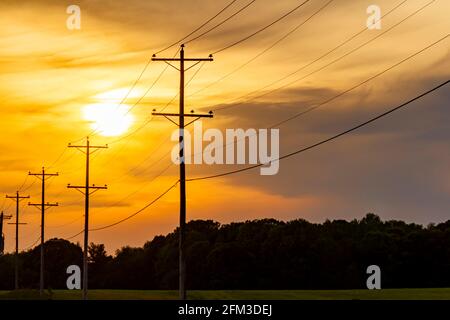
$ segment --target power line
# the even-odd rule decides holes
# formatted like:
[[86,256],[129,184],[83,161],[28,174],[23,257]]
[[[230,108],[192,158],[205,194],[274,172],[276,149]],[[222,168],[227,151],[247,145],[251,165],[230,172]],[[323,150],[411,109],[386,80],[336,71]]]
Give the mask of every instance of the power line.
[[[150,117],[139,127],[135,130],[128,134],[124,136],[109,142],[107,143],[110,145],[114,144],[121,141],[125,140],[132,136],[141,130],[145,127],[153,120],[153,116],[151,114]],[[193,74],[193,75],[190,79],[186,84],[186,88],[203,67],[204,63],[201,63],[199,67]],[[159,111],[163,112],[167,107],[171,105],[174,100],[178,97],[178,92],[177,94],[173,96],[169,102]],[[135,105],[136,105],[141,102],[141,98]],[[178,54],[179,50],[178,50],[174,57]]]
[[25,185],[28,180],[29,176],[30,175],[26,175],[26,176],[23,182],[18,189],[18,191],[22,191],[22,189]]
[[63,238],[66,240],[70,240],[80,235],[85,231],[83,230],[79,231],[81,232],[76,233],[76,234],[69,237]]
[[50,228],[61,228],[72,224],[76,222],[77,221],[81,220],[84,217],[82,216],[79,217],[67,223],[61,224],[63,225],[51,226],[52,225],[46,227]]
[[[312,64],[322,59],[330,54],[367,30],[367,28],[365,28],[360,31],[346,40],[323,55],[313,61],[291,73],[261,88],[250,93],[240,97],[239,99],[260,91],[277,83],[285,79],[302,70]],[[115,143],[120,141],[124,139],[127,139],[139,131],[152,121],[152,116],[148,121],[131,133],[124,137],[122,137],[110,143]],[[286,84],[285,86],[278,88],[258,96],[253,97],[246,100],[245,102],[248,102],[279,90],[287,86]],[[406,2],[408,0],[404,0],[397,5],[381,17],[380,20],[384,18]],[[217,111],[234,107],[237,105],[227,105],[212,110]],[[377,38],[375,37],[367,42],[361,46],[346,54],[348,55],[354,52]],[[321,68],[322,69],[344,58],[343,56],[333,61],[329,64]],[[305,21],[305,22],[312,17],[329,4],[328,2],[327,4]],[[170,105],[177,95],[162,109],[163,110],[169,105]],[[429,3],[423,7],[418,10],[419,11],[423,9],[434,1],[434,0]],[[408,17],[398,23],[397,25],[401,23],[410,17],[409,15]],[[199,70],[197,71],[188,83],[193,79]],[[238,70],[236,70],[225,76],[226,77]],[[133,107],[139,103],[142,98],[133,106]],[[245,66],[245,64],[238,68],[239,69]],[[384,33],[392,29],[393,27],[388,30],[382,33]],[[321,70],[317,70],[312,73],[314,73]],[[298,79],[293,82],[295,82],[302,79]],[[253,59],[257,59],[256,55]],[[312,75],[311,72],[308,76]],[[294,29],[290,31],[294,32]],[[248,61],[249,64],[252,61]],[[416,11],[413,15],[418,12]],[[267,51],[270,47],[266,49]],[[224,79],[219,79],[220,81]],[[197,94],[198,92],[193,93]],[[265,52],[263,51],[261,54]]]
[[386,73],[407,61],[415,57],[448,38],[448,34],[443,37],[429,45],[403,59],[380,72],[361,82],[351,87],[328,99],[318,104],[314,105],[307,109],[298,113],[297,113],[290,117],[274,124],[270,128],[283,125],[285,123],[299,117],[316,109],[326,104],[363,85],[382,75]]
[[[328,103],[331,101],[348,92],[377,77],[386,72],[399,65],[407,60],[411,59],[413,57],[429,48],[430,46],[428,47],[423,49],[418,52],[415,53],[407,58],[376,75],[353,87],[339,94],[339,95],[327,100],[320,104],[321,105],[325,105],[323,104]],[[294,116],[289,118],[289,119],[284,120],[283,123],[289,121],[299,116],[300,115],[294,115]],[[310,111],[302,111],[301,114],[311,111],[311,109],[308,110]],[[318,106],[312,108],[316,109]],[[278,124],[282,124],[282,123],[278,123]]]
[[184,42],[184,44],[187,44],[197,40],[219,27],[230,20],[237,15],[242,12],[254,3],[257,0],[252,0],[243,7],[222,21],[211,28],[193,38],[188,40],[189,41]]
[[[121,181],[127,174],[135,170],[148,160],[153,157],[154,153],[158,151],[169,139],[165,139],[164,141],[153,150],[152,151],[149,157],[146,158],[138,164],[130,169],[129,169],[122,175],[119,178],[111,180],[110,183]],[[146,171],[148,170],[157,164],[164,159],[167,155],[167,153],[161,157],[157,160],[153,162],[147,167],[143,170],[142,169],[141,173]]]
[[[136,86],[141,79],[143,75],[148,68],[152,60],[150,58],[145,65],[141,72],[131,87],[123,98],[117,106],[118,107],[124,103]],[[227,9],[238,0],[233,0],[226,6],[215,15],[193,31],[183,38],[178,41],[182,41],[193,34],[202,28],[211,21]],[[128,113],[143,99],[154,86],[161,77],[164,72],[167,68],[166,67],[163,71],[152,84],[150,88],[127,112]],[[53,168],[57,162],[61,160],[66,151],[65,147],[63,152],[59,155],[55,161],[51,164],[50,168]],[[84,137],[77,140],[71,141],[71,143],[76,143],[84,140]],[[174,44],[167,47],[162,50],[158,52],[164,51],[175,45]],[[93,130],[89,135],[93,134],[98,130]],[[148,121],[143,127],[147,125],[151,121]],[[138,132],[141,128],[135,131]],[[175,55],[179,52],[177,51]]]
[[234,0],[229,3],[222,9],[216,14],[202,24],[187,35],[183,37],[175,42],[162,49],[155,53],[156,54],[162,53],[163,52],[179,44],[180,44],[186,39],[201,29],[225,11],[237,1],[238,0]]
[[[331,98],[326,100],[320,104],[314,107],[315,108],[322,105],[326,104],[351,91],[372,80],[389,71],[401,64],[434,46],[448,37],[448,35],[444,37],[411,55],[397,63],[382,71],[360,83],[346,90]],[[285,123],[299,116],[300,115],[306,113],[303,110],[299,115],[295,115],[276,124],[271,126],[272,127]],[[262,164],[248,168],[245,168],[240,170],[236,170],[236,172],[240,172],[243,170],[248,170],[264,165]],[[186,181],[192,180],[191,178]],[[168,169],[167,167],[164,171]],[[73,236],[73,237],[77,236],[78,235]],[[312,109],[307,109],[310,110]],[[222,175],[217,175],[220,176]]]
[[[233,0],[226,6],[215,15],[200,26],[184,37],[176,42],[161,50],[156,53],[157,54],[162,52],[174,46],[187,38],[202,28],[222,13],[237,1]],[[193,39],[192,39],[187,42],[191,42],[212,31],[232,18],[244,10],[254,2],[257,0],[253,0],[245,6],[223,21],[207,31]],[[117,107],[123,104],[142,77],[151,62],[151,58],[145,65],[143,69],[138,77],[134,82],[132,86],[128,91]],[[160,78],[167,68],[167,66],[153,83],[151,87],[147,91],[127,112],[127,114],[144,98],[153,87]],[[56,163],[61,160],[62,156],[65,154],[66,150],[66,148],[58,157],[51,165],[50,168],[53,168]],[[133,133],[137,132],[148,124],[152,120],[149,120],[141,127]],[[81,138],[70,143],[74,143],[82,141],[85,138]],[[93,130],[89,135],[93,134],[98,130]]]
[[[306,75],[289,82],[288,83],[276,88],[255,96],[249,98],[244,101],[245,102],[251,101],[268,95],[278,91],[287,87],[316,73],[343,59],[353,53],[364,47],[370,43],[374,41],[401,24],[410,18],[419,13],[434,2],[436,0],[432,0],[400,21],[395,24],[386,30],[376,36],[337,58],[328,63],[321,67],[311,72]],[[236,99],[237,100],[261,91],[288,78],[302,70],[307,66],[304,66],[277,80],[261,88],[247,94]],[[237,105],[233,104],[229,104],[212,110],[217,111],[236,107]]]
[[[204,23],[183,38],[179,40],[175,43],[157,52],[159,53],[164,51],[186,39],[193,34],[202,28],[222,13],[238,0],[233,0],[226,6],[215,15],[209,19]],[[143,76],[145,72],[148,68],[152,60],[149,59],[142,70],[137,78],[117,106],[117,108],[123,104],[129,96]],[[253,0],[248,4],[220,23],[201,35],[195,38],[190,40],[189,42],[193,41],[210,32],[244,10],[254,2],[257,0]],[[142,100],[160,79],[167,68],[167,66],[159,75],[147,91],[127,112],[127,114]],[[65,149],[49,167],[53,167],[57,162],[61,160],[66,151]],[[95,134],[99,130],[94,128],[88,135]],[[81,138],[70,143],[75,143],[80,141],[85,138]],[[147,122],[145,125],[149,123]]]
[[[141,126],[134,131],[127,135],[123,137],[117,139],[109,143],[109,145],[119,142],[125,139],[128,139],[142,129],[155,118],[151,115],[147,121]],[[131,168],[126,172],[130,172],[137,168],[141,165],[158,151],[170,138],[167,138],[156,148],[152,151],[151,156],[144,160],[139,164]],[[197,69],[186,83],[185,87],[187,88],[203,67],[206,62],[202,62]],[[164,111],[167,107],[171,105],[174,100],[178,97],[179,93],[177,93],[164,107],[160,109],[160,112]],[[126,146],[129,142],[129,139],[125,145],[116,151],[110,159],[115,158]],[[159,162],[160,160],[156,161]]]
[[[165,51],[179,43],[202,28],[207,24],[214,19],[223,12],[235,2],[238,0],[234,0],[221,10],[215,15],[193,31],[183,38],[175,43],[157,52],[159,53]],[[124,97],[117,106],[117,108],[123,104],[134,89],[142,77],[145,72],[152,61],[151,57],[145,65],[138,77],[134,82],[130,89],[129,89]],[[158,80],[162,77],[163,73],[167,70],[167,66],[160,74],[147,91],[131,108],[132,109],[143,99],[154,86]],[[207,32],[201,35],[201,36],[213,30],[219,26],[215,26]],[[89,135],[95,134],[94,133],[99,130],[93,130]],[[79,139],[79,140],[71,142],[72,143],[78,142],[83,139]],[[245,9],[247,6],[242,9],[236,13],[236,14]],[[197,40],[200,36],[196,37]],[[174,54],[177,55],[178,51]],[[194,40],[189,40],[190,42]],[[253,0],[252,2],[257,1]],[[223,24],[224,22],[220,23]]]
[[[393,112],[406,106],[415,101],[448,84],[449,80],[420,95],[394,108],[358,125],[338,134],[307,147],[287,154],[273,161],[278,161],[309,150],[331,141],[351,132],[356,130],[392,113]],[[210,179],[220,177],[254,169],[268,164],[266,163],[259,164],[249,167],[220,174],[203,177],[187,179],[186,181],[194,181]],[[133,217],[141,212],[158,200],[175,187],[178,181],[152,202],[140,210],[124,219],[120,220],[117,222],[103,227],[92,229],[91,231],[103,230],[121,223]],[[447,36],[414,54],[414,56],[424,51],[447,37]],[[77,234],[67,239],[73,238],[82,233],[77,233]],[[398,65],[407,60],[403,59],[402,62],[395,64]],[[364,83],[368,82],[370,80],[366,80]],[[386,70],[381,73],[388,72]],[[389,70],[393,68],[393,67],[388,68]],[[413,57],[411,56],[407,58]]]
[[[137,78],[133,83],[131,87],[130,87],[125,95],[121,100],[116,106],[116,110],[117,109],[124,103],[136,86],[141,79],[148,67],[152,61],[153,60],[149,59],[144,66],[144,67],[141,72]],[[88,133],[87,136],[90,136],[98,132],[98,129],[94,129]],[[77,140],[69,142],[71,143],[76,143],[81,141],[85,138],[84,137]]]
[[[140,103],[142,99],[144,99],[147,94],[153,89],[156,84],[161,78],[167,69],[167,65],[160,73],[147,90],[127,111],[125,115],[129,113],[133,109]],[[124,102],[136,85],[142,76],[149,64],[148,62],[147,64],[136,81],[135,82],[133,86],[128,92],[126,95],[116,107],[117,108],[124,103]],[[64,150],[52,164],[50,167],[54,167],[54,166],[62,157],[65,154],[66,150],[65,148]],[[76,172],[82,168],[82,166],[74,170],[70,171],[70,173]],[[99,129],[95,129],[88,135],[94,134]],[[78,142],[84,139],[84,138],[70,142],[73,143]],[[126,136],[128,137],[132,136],[135,132],[134,132]],[[144,126],[143,127],[147,125],[150,122],[146,122]],[[114,141],[111,143],[115,143],[118,142],[118,141]],[[177,51],[174,56],[178,53],[178,49]],[[120,141],[122,139],[117,139]],[[139,131],[138,129],[136,132]]]
[[[299,72],[304,69],[321,60],[329,55],[335,51],[351,41],[360,35],[368,30],[368,28],[364,28],[355,34],[351,36],[341,43],[317,58],[282,78],[258,90],[259,91],[271,86],[274,84],[278,83],[283,80],[286,79],[294,74]],[[378,20],[376,22],[380,21],[386,17],[408,1],[409,0],[404,0],[398,4],[392,8],[392,9],[387,12]]]
[[25,192],[29,190],[29,189],[35,185],[36,181],[33,181],[30,185],[25,188],[21,190],[18,190],[24,192]]
[[448,84],[450,80],[448,80],[415,97],[404,103],[368,120],[353,127],[335,135],[309,146],[292,152],[280,157],[279,158],[267,163],[262,163],[241,169],[237,170],[229,171],[224,173],[195,178],[188,179],[185,181],[195,181],[211,179],[230,175],[250,170],[266,165],[268,165],[273,162],[282,160],[307,151],[334,140],[340,137],[358,129],[378,120],[414,102],[435,91]]
[[[166,71],[169,66],[167,64],[165,67],[147,90],[132,106],[125,114],[126,115],[134,109],[147,95],[154,87],[156,84],[161,78]],[[174,55],[174,57],[178,54],[179,50],[177,50],[177,51]]]
[[32,248],[33,247],[40,241],[41,237],[39,236],[36,240],[36,241],[32,243],[32,244],[27,247],[22,250],[25,251],[26,251]]
[[132,214],[127,217],[116,222],[105,226],[92,229],[89,230],[91,231],[98,231],[106,229],[115,226],[128,220],[147,209],[148,208],[159,200],[164,196],[177,185],[179,181],[176,181],[174,184],[148,204],[139,210]]
[[295,32],[315,16],[325,9],[325,8],[331,4],[335,0],[330,0],[327,2],[311,15],[306,19],[283,35],[282,37],[277,40],[269,46],[254,56],[238,67],[218,79],[193,93],[189,95],[189,97],[193,96],[201,92],[222,81],[245,67],[257,59],[264,54],[272,49]]
[[[303,115],[312,111],[322,106],[331,102],[347,93],[348,93],[382,75],[400,65],[405,62],[422,53],[441,42],[448,38],[449,34],[441,38],[429,45],[414,53],[391,66],[387,68],[365,80],[343,91],[332,97],[325,100],[318,104],[312,105],[307,109],[303,111],[297,113],[283,120],[273,124],[267,127],[268,129],[283,125],[288,122]],[[236,143],[243,139],[239,139],[229,143],[223,144],[223,148]],[[196,153],[195,155],[200,153]]]
[[[139,75],[125,95],[120,102],[116,107],[117,108],[121,106],[126,100],[139,82],[152,61],[151,57],[147,62]],[[146,92],[126,113],[127,115],[148,93],[155,85],[157,81],[159,81],[165,71],[167,70],[167,66],[159,75]],[[64,149],[63,151],[51,165],[50,168],[53,168],[57,162],[61,160],[67,149]],[[84,137],[76,140],[70,142],[72,143],[76,143],[84,140]],[[91,135],[97,132],[99,130],[94,129],[87,135]],[[223,12],[236,1],[235,0],[222,10]],[[194,33],[199,30],[195,30],[188,35],[188,36]],[[167,48],[162,51],[168,50]],[[204,24],[206,25],[209,21]],[[220,13],[216,15],[218,15],[222,12],[218,12]],[[175,55],[179,52],[177,51]],[[216,17],[213,17],[211,20]]]
[[[154,204],[163,197],[171,190],[176,187],[179,181],[178,180],[160,195],[159,195],[153,200],[142,208],[130,215],[114,223],[101,227],[90,229],[88,230],[91,231],[98,231],[106,229],[115,226],[128,220],[132,218],[147,209]],[[70,237],[65,238],[65,240],[69,240],[74,238],[78,236],[84,232],[83,230]]]
[[310,1],[306,0],[300,4],[289,11],[277,19],[265,26],[261,28],[247,36],[243,38],[216,51],[212,53],[213,55],[222,52],[235,46],[253,37],[274,25],[280,21],[284,19],[299,9],[304,5]]
[[173,166],[173,163],[171,163],[149,180],[150,181],[145,181],[145,185],[136,189],[132,192],[126,196],[106,208],[105,208],[98,212],[94,212],[93,214],[97,215],[107,210],[120,204],[124,201],[128,199],[142,190],[148,185],[150,184],[163,174],[171,167]]
[[405,21],[419,13],[434,2],[436,0],[433,0],[428,3],[403,19],[375,37],[369,40],[338,58],[335,59],[321,67],[301,77],[287,83],[280,87],[267,92],[259,96],[256,98],[260,98],[267,95],[272,93],[273,91],[277,91],[281,89],[285,88],[299,81],[303,80],[316,73],[323,70],[333,64],[341,60],[365,46],[370,43],[374,41],[393,29],[398,26]]
[[[179,40],[175,43],[170,45],[162,50],[158,51],[158,53],[165,51],[179,43],[202,28],[207,24],[214,19],[223,12],[235,2],[238,0],[233,0],[226,6],[215,15],[200,26],[191,32],[186,36]],[[144,67],[139,75],[125,95],[117,106],[117,108],[123,104],[129,96],[139,82],[152,61],[151,57],[146,63]],[[138,101],[143,99],[153,87],[160,78],[167,68],[165,68],[153,83],[151,87],[147,91]],[[81,138],[70,143],[74,143],[82,141],[85,138]],[[93,134],[98,130],[93,130],[89,135]],[[131,109],[135,107],[139,102],[137,102]],[[179,52],[177,51],[175,55]]]
[[52,169],[54,165],[61,160],[65,153],[66,153],[67,149],[68,148],[64,148],[63,150],[57,158],[52,162],[50,166],[48,166],[49,170],[51,167]]
[[[142,161],[137,165],[128,170],[123,176],[139,167],[149,159],[157,152],[161,149],[161,147],[171,138],[169,137],[162,141],[160,145],[159,145],[151,152],[150,156],[145,159]],[[199,66],[199,68],[195,71],[191,77],[186,83],[185,88],[187,88],[192,81],[197,75],[205,64],[205,62],[202,62]],[[164,111],[167,107],[171,105],[173,101],[177,98],[179,94],[177,93],[160,111],[160,112]],[[117,151],[118,152],[111,157],[113,158],[119,154],[123,149],[126,145],[125,145]],[[166,154],[150,166],[151,167],[162,160],[162,158],[166,156],[168,154]],[[144,125],[144,126],[154,119],[152,114],[149,119]],[[111,143],[115,143],[121,141],[121,139],[119,139],[114,141]],[[132,133],[133,134],[137,133],[138,129]],[[129,138],[131,134],[126,137]],[[113,180],[116,181],[118,180]]]

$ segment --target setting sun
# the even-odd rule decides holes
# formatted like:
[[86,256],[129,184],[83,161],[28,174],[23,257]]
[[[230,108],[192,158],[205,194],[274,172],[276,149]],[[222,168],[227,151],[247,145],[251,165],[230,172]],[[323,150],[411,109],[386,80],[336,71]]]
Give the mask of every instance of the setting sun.
[[125,105],[118,105],[110,103],[98,103],[85,106],[83,110],[84,118],[92,123],[91,128],[97,131],[104,136],[117,136],[127,132],[133,122],[134,118],[129,112],[129,106]]

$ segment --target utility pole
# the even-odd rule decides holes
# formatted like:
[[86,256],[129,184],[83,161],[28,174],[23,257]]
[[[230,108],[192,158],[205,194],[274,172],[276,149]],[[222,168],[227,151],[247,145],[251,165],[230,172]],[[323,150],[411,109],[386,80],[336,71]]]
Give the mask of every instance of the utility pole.
[[40,259],[40,296],[44,295],[43,294],[44,288],[44,244],[45,240],[44,236],[45,216],[45,210],[50,207],[54,207],[58,206],[58,203],[45,203],[45,181],[50,178],[58,175],[58,173],[51,174],[45,172],[44,166],[41,173],[33,173],[29,172],[29,176],[35,176],[41,180],[41,185],[42,189],[41,194],[41,203],[30,203],[27,205],[36,207],[41,210],[41,236]]
[[19,265],[18,267],[19,261],[18,253],[19,249],[19,225],[24,225],[27,223],[20,223],[19,220],[19,204],[21,200],[30,198],[30,196],[21,196],[19,195],[19,191],[17,191],[15,196],[10,196],[6,195],[6,198],[11,199],[16,202],[16,222],[14,223],[7,223],[10,224],[15,225],[15,231],[16,235],[15,240],[15,254],[14,258],[15,270],[15,290],[18,290],[19,286],[19,278],[18,280],[19,272]]
[[68,188],[76,189],[76,190],[85,195],[85,215],[84,238],[83,261],[83,299],[87,301],[88,295],[88,244],[89,222],[89,196],[95,192],[101,189],[107,189],[107,185],[101,186],[89,185],[89,177],[90,169],[89,165],[90,155],[99,150],[108,148],[108,145],[102,146],[94,146],[90,145],[89,136],[86,139],[86,145],[73,145],[69,144],[68,147],[77,149],[86,155],[86,180],[84,186],[74,186],[68,185]]
[[12,218],[12,215],[4,215],[4,213],[5,212],[1,211],[0,216],[0,256],[3,254],[4,250],[4,240],[5,240],[3,232],[3,220],[8,220]]
[[[179,114],[169,113],[161,113],[153,112],[152,115],[157,116],[162,116],[174,123],[179,127],[179,138],[180,182],[180,205],[179,238],[179,296],[181,300],[186,300],[186,274],[185,251],[185,236],[186,214],[186,191],[185,170],[184,147],[184,130],[186,126],[200,118],[205,117],[212,117],[212,111],[208,114],[184,114],[184,107],[185,72],[202,61],[213,61],[212,54],[207,58],[185,58],[184,53],[184,44],[181,44],[180,58],[158,58],[153,54],[152,61],[163,61],[180,72]],[[196,117],[193,121],[185,125],[185,117]],[[175,116],[179,117],[178,124],[169,118]],[[185,62],[196,62],[192,65],[185,69]],[[179,68],[178,68],[169,62],[179,62],[180,64]]]

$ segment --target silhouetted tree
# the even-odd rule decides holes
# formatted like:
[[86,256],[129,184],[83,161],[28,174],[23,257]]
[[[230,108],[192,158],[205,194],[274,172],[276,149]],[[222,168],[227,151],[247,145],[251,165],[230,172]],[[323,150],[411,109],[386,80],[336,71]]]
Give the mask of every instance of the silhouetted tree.
[[[311,223],[302,219],[285,222],[269,219],[256,220],[222,225],[213,221],[191,220],[187,225],[186,243],[188,283],[189,289],[338,289],[365,288],[367,276],[366,268],[374,263],[382,268],[382,287],[449,287],[450,281],[450,221],[434,225],[423,226],[401,221],[383,221],[374,214],[367,214],[363,219],[350,221],[340,220],[326,221],[320,224]],[[89,281],[92,288],[133,289],[176,289],[178,285],[178,228],[165,236],[157,236],[140,248],[122,247],[113,257],[108,255],[103,244],[89,244],[90,267]],[[46,242],[46,275],[48,287],[64,289],[67,276],[65,272],[68,265],[77,264],[81,266],[82,256],[81,248],[65,240],[53,239]],[[39,246],[20,254],[21,266],[21,287],[37,288],[39,277]],[[0,289],[12,289],[14,280],[13,255],[6,254],[0,257]]]

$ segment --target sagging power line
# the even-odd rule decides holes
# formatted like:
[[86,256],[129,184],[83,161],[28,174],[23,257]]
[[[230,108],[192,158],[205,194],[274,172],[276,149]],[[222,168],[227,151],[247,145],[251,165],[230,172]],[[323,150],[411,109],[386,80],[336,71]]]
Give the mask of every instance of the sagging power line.
[[[289,153],[282,156],[276,159],[270,162],[279,161],[293,156],[310,150],[332,141],[351,132],[363,127],[384,117],[400,109],[405,107],[414,102],[443,87],[448,84],[450,80],[444,82],[421,94],[405,102],[400,105],[389,110],[381,114],[366,121],[337,134],[306,147],[297,150]],[[270,164],[270,163],[261,163],[248,167],[236,170],[233,170],[218,174],[188,179],[185,181],[189,182],[203,180],[207,180],[211,179],[235,174],[255,169]]]
[[242,69],[266,53],[272,49],[291,35],[299,29],[314,17],[324,10],[327,7],[335,0],[330,0],[327,2],[316,11],[307,18],[298,24],[270,45],[245,62],[226,74],[202,88],[187,96],[190,97],[196,95],[201,92],[219,83]]
[[[432,0],[390,27],[372,38],[335,59],[301,77],[275,88],[257,95],[255,96],[251,96],[254,94],[262,91],[293,76],[313,63],[310,63],[295,70],[263,87],[232,100],[238,102],[243,98],[250,97],[242,102],[249,102],[277,92],[311,76],[340,61],[350,55],[366,46],[384,35],[419,13],[436,1]],[[213,109],[213,111],[219,111],[236,107],[236,103],[231,103],[224,106],[219,106]],[[328,53],[313,61],[315,62],[328,55]],[[330,53],[335,50],[339,46],[330,51]],[[362,33],[359,31],[358,35]],[[353,37],[349,38],[353,40]],[[346,43],[347,40],[343,42]]]

